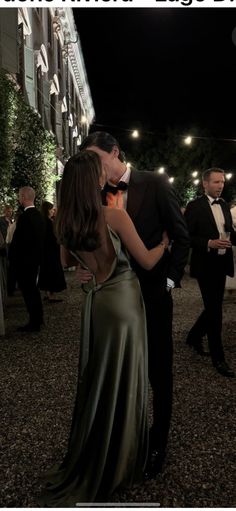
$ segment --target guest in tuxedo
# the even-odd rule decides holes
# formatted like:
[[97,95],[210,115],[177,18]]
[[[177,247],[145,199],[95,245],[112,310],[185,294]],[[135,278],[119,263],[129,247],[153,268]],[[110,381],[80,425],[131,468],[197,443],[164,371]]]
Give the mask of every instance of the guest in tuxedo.
[[189,333],[187,339],[187,344],[191,346],[201,355],[205,354],[202,345],[202,337],[207,334],[212,363],[218,372],[227,377],[233,377],[234,373],[225,360],[221,336],[222,326],[222,305],[225,287],[226,275],[233,276],[234,271],[231,239],[235,245],[235,235],[232,225],[232,219],[229,206],[220,196],[223,190],[225,181],[224,170],[216,168],[210,168],[203,173],[202,181],[205,194],[189,203],[185,212],[191,240],[192,252],[190,264],[190,275],[197,279],[204,304],[204,309]]
[[12,223],[12,218],[13,210],[11,206],[9,205],[5,205],[3,212],[3,216],[0,217],[0,232],[3,237],[4,241],[4,245],[0,250],[0,254],[2,273],[2,286],[3,284],[2,290],[3,300],[5,301],[6,295],[7,297],[8,283],[9,273],[8,262],[7,257],[8,253],[6,241],[8,228]]
[[20,204],[14,216],[14,221],[8,226],[6,240],[7,247],[8,263],[7,285],[7,293],[9,297],[14,295],[17,285],[17,281],[14,264],[12,264],[11,251],[11,245],[16,226],[19,216],[23,213],[24,209]]
[[[231,295],[231,293],[235,292],[236,288],[236,246],[233,246],[232,248],[233,252],[234,268],[234,277],[227,276],[226,281],[226,287],[225,285],[226,294]],[[236,205],[234,202],[230,207],[230,212],[231,212],[233,228],[236,233]]]
[[43,322],[43,312],[40,292],[37,283],[40,261],[41,261],[43,237],[43,220],[41,214],[34,206],[35,192],[31,187],[26,186],[19,189],[19,203],[23,206],[24,211],[19,218],[16,227],[13,237],[11,247],[11,257],[16,271],[17,281],[22,293],[29,316],[29,322],[25,325],[18,328],[18,331],[27,332],[39,331],[40,327]]
[[[189,238],[184,218],[181,212],[174,192],[166,179],[151,172],[127,169],[123,154],[116,139],[106,132],[94,132],[86,137],[82,143],[80,150],[88,149],[97,153],[101,159],[110,181],[103,189],[103,203],[111,207],[125,208],[133,221],[139,235],[148,249],[154,247],[162,237],[162,233],[166,231],[172,243],[171,251],[167,251],[159,263],[149,272],[145,270],[132,258],[131,263],[139,279],[145,304],[147,321],[149,357],[149,378],[153,391],[153,425],[150,432],[149,453],[146,472],[146,479],[154,478],[161,469],[165,457],[172,405],[172,357],[173,353],[172,332],[172,318],[173,308],[171,292],[172,288],[180,286],[180,282],[187,259],[189,247]],[[78,272],[81,282],[86,282],[92,275],[80,269]]]

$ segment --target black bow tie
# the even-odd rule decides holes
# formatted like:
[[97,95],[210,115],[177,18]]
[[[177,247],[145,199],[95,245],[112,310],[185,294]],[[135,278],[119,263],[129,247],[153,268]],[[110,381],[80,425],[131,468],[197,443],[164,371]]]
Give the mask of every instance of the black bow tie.
[[223,199],[219,198],[219,199],[212,200],[214,201],[210,204],[214,205],[212,204],[218,204],[219,205],[223,204],[224,200],[223,202]]
[[128,186],[128,184],[123,181],[120,181],[117,186],[113,186],[108,183],[106,183],[105,187],[104,185],[104,189],[105,193],[109,192],[115,195],[117,194],[118,190],[122,190],[123,191],[127,190]]

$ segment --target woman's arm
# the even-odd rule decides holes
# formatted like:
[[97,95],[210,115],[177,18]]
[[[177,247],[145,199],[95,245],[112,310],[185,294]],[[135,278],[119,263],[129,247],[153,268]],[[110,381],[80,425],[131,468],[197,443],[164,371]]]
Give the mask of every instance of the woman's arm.
[[73,256],[70,251],[68,251],[65,247],[61,245],[60,248],[60,257],[62,266],[70,267],[79,265],[78,264],[78,260],[76,260]]
[[161,243],[152,249],[148,250],[139,236],[131,219],[128,214],[125,210],[114,209],[109,211],[109,222],[114,231],[118,234],[126,248],[132,256],[138,263],[142,267],[147,270],[151,270],[163,256],[164,252],[168,245],[169,240],[166,234],[163,235],[163,239]]

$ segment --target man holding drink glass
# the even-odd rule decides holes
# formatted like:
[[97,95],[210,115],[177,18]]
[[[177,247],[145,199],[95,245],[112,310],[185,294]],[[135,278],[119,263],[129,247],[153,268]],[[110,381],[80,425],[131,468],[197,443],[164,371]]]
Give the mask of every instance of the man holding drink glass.
[[202,345],[202,337],[207,334],[210,353],[213,365],[220,374],[227,377],[234,377],[234,373],[225,360],[221,336],[222,326],[222,305],[224,294],[226,275],[233,276],[234,272],[232,244],[236,244],[236,236],[232,226],[232,220],[229,205],[220,197],[224,187],[225,179],[224,170],[216,168],[210,168],[203,173],[202,182],[205,194],[190,202],[187,206],[185,213],[191,240],[192,251],[190,265],[190,274],[197,279],[204,304],[204,309],[189,333],[187,339],[187,344],[191,346],[201,355],[206,355]]

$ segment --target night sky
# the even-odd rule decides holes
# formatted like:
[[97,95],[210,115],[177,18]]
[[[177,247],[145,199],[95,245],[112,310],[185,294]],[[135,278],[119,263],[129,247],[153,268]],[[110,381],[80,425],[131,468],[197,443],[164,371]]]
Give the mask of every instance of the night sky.
[[96,116],[95,122],[116,135],[120,129],[132,129],[136,127],[152,131],[163,131],[166,126],[177,127],[184,133],[194,128],[201,134],[201,129],[208,129],[213,136],[236,138],[236,9],[133,9],[96,9],[76,8],[74,12],[81,43]]

